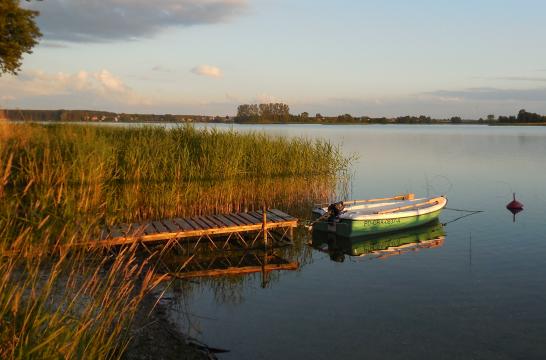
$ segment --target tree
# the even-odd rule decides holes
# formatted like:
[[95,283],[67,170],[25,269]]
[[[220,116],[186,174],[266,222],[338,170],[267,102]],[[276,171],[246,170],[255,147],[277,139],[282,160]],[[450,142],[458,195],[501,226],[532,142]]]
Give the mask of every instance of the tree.
[[462,122],[462,121],[461,117],[455,116],[450,119],[450,120],[452,124],[461,124]]
[[343,123],[349,123],[353,122],[353,116],[347,113],[346,114],[340,115],[337,118],[338,122]]
[[254,104],[243,104],[238,106],[237,113],[237,119],[240,121],[245,122],[256,121],[258,118],[260,113],[259,110],[258,105]]
[[282,103],[269,103],[267,104],[243,104],[238,106],[236,120],[240,122],[286,122],[290,120],[291,116],[289,112],[289,105]]
[[6,73],[17,74],[20,69],[22,62],[22,57],[24,53],[32,53],[31,49],[38,43],[38,38],[42,35],[34,20],[39,12],[21,8],[19,4],[19,0],[0,0],[0,75]]
[[517,122],[524,123],[531,123],[544,122],[546,121],[546,117],[540,115],[536,113],[527,112],[527,111],[523,109],[518,112],[517,121]]
[[491,114],[489,115],[487,115],[487,120],[488,122],[492,122],[495,121],[495,115]]

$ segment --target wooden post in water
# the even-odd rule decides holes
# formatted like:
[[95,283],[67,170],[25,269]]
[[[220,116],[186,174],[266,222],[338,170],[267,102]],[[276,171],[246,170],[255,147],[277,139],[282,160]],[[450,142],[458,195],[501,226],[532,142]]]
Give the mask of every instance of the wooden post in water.
[[263,204],[263,209],[262,214],[263,214],[262,218],[263,218],[262,228],[264,241],[264,245],[267,249],[267,240],[268,242],[267,235],[267,218],[266,214],[267,208],[265,202]]
[[264,254],[264,259],[262,264],[262,268],[261,277],[262,278],[261,287],[265,289],[267,286],[269,279],[268,272],[266,269],[268,262],[268,253],[267,249],[265,249]]

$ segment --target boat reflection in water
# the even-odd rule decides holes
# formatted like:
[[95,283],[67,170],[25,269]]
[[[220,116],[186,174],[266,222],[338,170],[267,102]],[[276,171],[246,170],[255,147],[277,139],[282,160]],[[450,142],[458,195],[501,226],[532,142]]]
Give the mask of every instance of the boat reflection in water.
[[401,231],[377,235],[350,238],[337,236],[336,234],[318,231],[313,231],[312,246],[316,249],[328,253],[332,261],[341,262],[345,261],[345,256],[366,256],[374,258],[384,258],[395,255],[400,255],[411,251],[439,247],[443,245],[445,238],[445,232],[441,223],[437,220],[425,225]]

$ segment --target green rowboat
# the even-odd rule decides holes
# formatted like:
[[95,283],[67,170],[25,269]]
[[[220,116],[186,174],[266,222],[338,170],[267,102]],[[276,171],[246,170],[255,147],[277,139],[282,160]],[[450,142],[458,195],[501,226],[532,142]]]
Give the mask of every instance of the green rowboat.
[[330,232],[345,237],[364,236],[392,232],[419,226],[436,220],[447,203],[447,199],[442,196],[416,199],[413,194],[408,194],[389,198],[365,200],[355,200],[337,203],[326,207],[318,207],[312,210],[315,220],[312,231]]

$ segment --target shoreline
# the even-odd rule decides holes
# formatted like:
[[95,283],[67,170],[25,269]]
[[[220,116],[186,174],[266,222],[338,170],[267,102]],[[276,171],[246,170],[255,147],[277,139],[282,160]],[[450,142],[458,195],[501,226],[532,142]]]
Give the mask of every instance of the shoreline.
[[165,305],[158,301],[158,295],[153,292],[146,295],[139,307],[129,330],[130,335],[130,340],[124,353],[121,358],[125,360],[153,360],[158,359],[173,360],[177,359],[200,360],[218,359],[205,345],[198,343],[180,331],[177,327],[168,317],[168,310]]
[[466,125],[477,126],[511,126],[515,127],[546,126],[546,122],[534,123],[486,123],[472,122],[452,123],[448,122],[426,123],[398,123],[394,122],[380,123],[341,122],[225,122],[203,121],[193,121],[181,122],[175,121],[171,122],[167,121],[140,121],[136,122],[130,121],[58,121],[55,120],[51,121],[18,120],[6,119],[0,119],[12,123],[21,123],[58,124],[95,125],[106,124],[104,125],[123,124],[132,124],[136,125],[143,124],[176,124],[180,125],[195,124],[203,124],[248,125],[317,125],[334,126],[338,125],[343,126],[369,126],[373,125],[388,126],[407,126],[462,126]]

